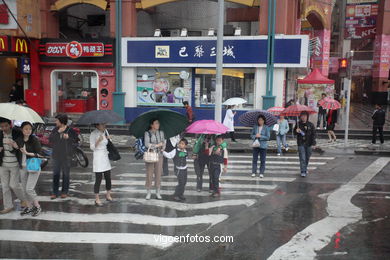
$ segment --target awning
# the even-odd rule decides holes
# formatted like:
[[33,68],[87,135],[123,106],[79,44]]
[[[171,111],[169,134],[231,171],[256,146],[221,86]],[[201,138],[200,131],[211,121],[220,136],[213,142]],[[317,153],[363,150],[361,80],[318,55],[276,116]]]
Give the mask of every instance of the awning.
[[315,68],[312,72],[303,79],[301,79],[297,80],[298,84],[333,84],[336,82],[333,80],[329,79],[323,75],[322,74],[319,70],[320,69]]

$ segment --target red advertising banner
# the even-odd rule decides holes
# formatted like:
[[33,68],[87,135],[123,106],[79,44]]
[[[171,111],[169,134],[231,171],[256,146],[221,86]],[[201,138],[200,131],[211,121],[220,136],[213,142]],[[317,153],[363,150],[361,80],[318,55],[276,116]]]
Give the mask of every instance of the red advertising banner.
[[376,30],[376,23],[378,12],[378,4],[356,4],[354,5],[347,5],[346,10],[346,15],[345,28],[346,26],[345,35],[346,38],[354,39],[375,38]]
[[69,57],[73,59],[76,59],[80,57],[103,57],[105,53],[104,50],[104,44],[99,42],[89,43],[82,43],[75,41],[67,43],[47,43],[40,47],[40,51],[41,55],[44,55],[50,57]]

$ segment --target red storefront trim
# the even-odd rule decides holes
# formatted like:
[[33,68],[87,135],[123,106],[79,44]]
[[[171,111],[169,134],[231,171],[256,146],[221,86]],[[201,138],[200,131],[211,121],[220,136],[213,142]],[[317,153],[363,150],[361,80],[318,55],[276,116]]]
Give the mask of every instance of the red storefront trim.
[[101,63],[103,62],[97,63],[84,63],[70,62],[66,63],[60,62],[40,62],[39,64],[42,66],[61,66],[66,67],[73,66],[92,67],[112,67],[115,65],[112,63]]

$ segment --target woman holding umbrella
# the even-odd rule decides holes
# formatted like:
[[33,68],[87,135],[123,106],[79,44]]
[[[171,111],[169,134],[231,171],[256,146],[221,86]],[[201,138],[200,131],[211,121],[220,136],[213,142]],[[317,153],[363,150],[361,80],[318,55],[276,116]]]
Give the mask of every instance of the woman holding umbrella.
[[146,198],[148,201],[151,197],[151,190],[153,178],[155,183],[156,191],[156,198],[160,200],[162,199],[160,192],[161,180],[163,161],[162,151],[165,149],[166,143],[165,136],[164,132],[160,130],[160,123],[158,119],[152,119],[149,126],[149,130],[145,132],[144,136],[145,146],[148,149],[152,149],[159,154],[158,162],[152,163],[145,162],[147,174],[146,179],[146,185],[147,193]]
[[99,194],[99,190],[103,176],[104,174],[106,189],[106,200],[112,202],[111,191],[111,166],[108,154],[107,146],[109,138],[107,134],[106,128],[106,124],[95,124],[96,129],[91,133],[90,138],[90,148],[93,152],[93,171],[96,175],[94,188],[95,198],[95,206],[100,207],[104,205],[100,202]]
[[106,191],[106,200],[110,202],[113,200],[111,196],[111,169],[112,169],[110,161],[109,152],[107,146],[110,140],[110,137],[106,128],[106,123],[115,123],[123,120],[123,118],[114,112],[109,110],[96,110],[94,111],[90,111],[86,113],[78,120],[77,124],[82,125],[94,125],[96,129],[91,133],[90,138],[90,148],[93,152],[93,171],[96,175],[94,188],[95,198],[95,206],[99,207],[103,206],[100,200],[99,195],[99,191],[103,175],[105,179]]
[[234,135],[234,117],[236,113],[232,111],[233,106],[229,105],[227,108],[226,114],[224,119],[223,124],[224,125],[229,129],[228,131],[230,135],[231,140],[232,142],[236,142]]
[[260,154],[260,172],[259,177],[262,178],[264,177],[267,150],[268,142],[270,139],[270,130],[266,123],[266,117],[263,115],[259,115],[257,119],[257,124],[253,127],[251,135],[253,151],[252,172],[252,177],[255,177],[257,172],[257,168],[258,158]]

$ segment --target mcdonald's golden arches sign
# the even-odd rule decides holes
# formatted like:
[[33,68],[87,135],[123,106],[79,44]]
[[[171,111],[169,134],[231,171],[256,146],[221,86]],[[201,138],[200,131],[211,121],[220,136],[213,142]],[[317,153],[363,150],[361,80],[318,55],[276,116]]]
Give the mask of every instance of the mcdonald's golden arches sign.
[[0,36],[0,52],[7,52],[8,50],[8,37],[6,36]]
[[11,50],[12,52],[21,53],[29,53],[30,49],[30,46],[28,40],[24,38],[21,38],[13,37],[11,41],[12,46]]

